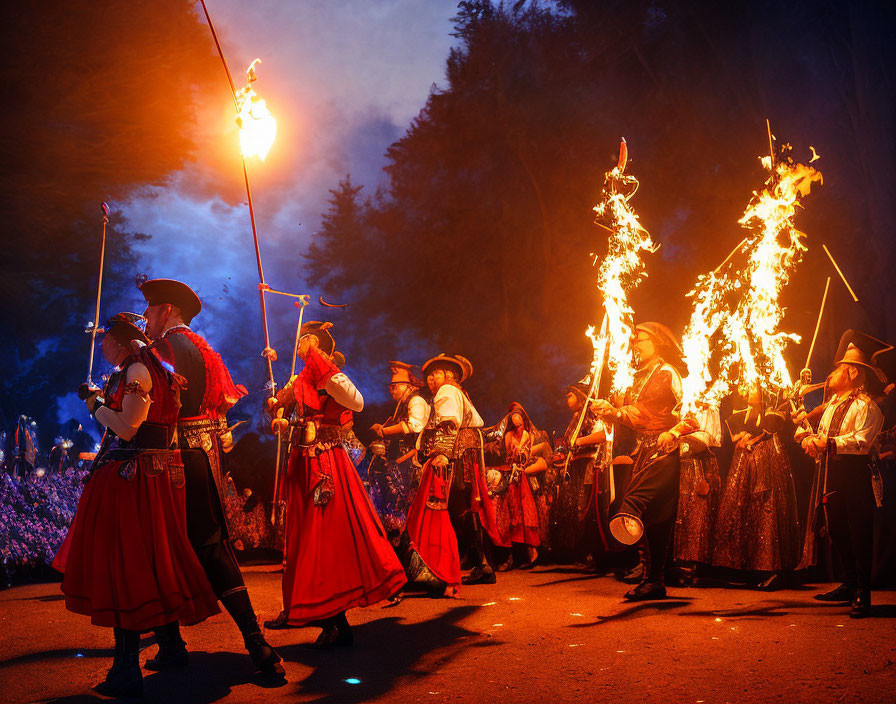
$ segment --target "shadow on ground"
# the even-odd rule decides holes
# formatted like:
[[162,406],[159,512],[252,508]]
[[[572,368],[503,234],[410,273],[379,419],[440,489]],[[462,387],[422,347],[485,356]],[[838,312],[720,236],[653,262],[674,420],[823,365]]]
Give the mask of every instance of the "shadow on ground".
[[297,662],[312,670],[309,675],[296,684],[296,695],[316,697],[313,701],[323,704],[328,702],[351,703],[375,699],[399,685],[398,679],[412,680],[429,676],[449,662],[463,649],[486,647],[501,644],[477,632],[461,627],[460,622],[481,607],[475,606],[460,606],[430,620],[407,624],[397,617],[381,618],[354,628],[355,644],[352,648],[318,652],[307,647],[319,632],[315,629],[304,629],[295,632],[302,634],[302,645],[278,646],[278,650],[287,662],[288,672],[290,662]]

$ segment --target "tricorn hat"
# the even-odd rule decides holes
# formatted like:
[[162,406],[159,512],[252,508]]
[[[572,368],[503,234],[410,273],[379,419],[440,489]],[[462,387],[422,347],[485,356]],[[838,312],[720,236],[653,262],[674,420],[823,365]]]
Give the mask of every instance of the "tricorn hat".
[[878,367],[878,357],[893,349],[893,346],[864,333],[850,329],[843,333],[835,356],[837,360],[834,365],[849,364],[863,367],[873,372],[877,380],[882,383],[886,382],[886,374]]
[[136,324],[144,320],[143,316],[133,313],[127,312],[123,312],[115,315],[107,322],[105,328],[107,333],[121,345],[128,348],[132,340],[137,340],[145,344],[149,343],[148,339],[141,328]]
[[335,341],[329,331],[333,324],[329,322],[313,321],[308,321],[302,325],[300,336],[312,335],[318,339],[319,343],[319,348],[328,355],[333,355],[335,350]]
[[142,283],[139,287],[149,306],[167,304],[178,307],[185,323],[189,324],[194,317],[201,311],[202,305],[198,296],[187,284],[171,279],[150,279]]
[[448,355],[442,353],[430,359],[422,365],[422,372],[425,377],[428,373],[430,368],[437,365],[444,365],[455,370],[458,382],[462,382],[469,378],[473,372],[473,367],[471,362],[465,357],[458,355]]

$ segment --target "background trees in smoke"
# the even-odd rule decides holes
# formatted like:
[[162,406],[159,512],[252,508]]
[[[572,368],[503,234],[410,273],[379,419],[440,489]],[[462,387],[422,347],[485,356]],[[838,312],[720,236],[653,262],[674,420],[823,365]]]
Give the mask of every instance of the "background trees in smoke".
[[[434,86],[427,102],[404,136],[388,149],[385,186],[368,198],[347,177],[332,193],[331,206],[308,256],[309,279],[320,283],[327,298],[350,297],[353,307],[338,316],[354,366],[377,365],[402,353],[409,339],[428,341],[432,354],[441,350],[469,355],[477,370],[469,386],[491,418],[513,399],[522,401],[541,421],[561,428],[563,409],[561,387],[584,374],[591,354],[584,327],[600,319],[590,253],[604,254],[606,236],[590,222],[605,171],[613,165],[620,135],[630,140],[630,169],[642,182],[634,207],[663,248],[647,260],[649,278],[633,296],[638,318],[660,320],[681,331],[690,306],[684,297],[699,274],[715,267],[743,235],[736,224],[752,192],[765,178],[757,157],[767,151],[766,116],[779,139],[794,142],[795,156],[808,158],[810,142],[819,152],[827,186],[814,192],[798,222],[811,248],[786,294],[788,328],[810,336],[825,276],[831,271],[819,244],[833,248],[859,295],[862,305],[853,305],[839,285],[826,320],[814,366],[825,367],[841,330],[852,325],[892,335],[894,294],[887,282],[893,250],[888,234],[894,204],[882,194],[895,185],[893,144],[886,125],[893,123],[892,52],[882,26],[892,27],[893,10],[873,3],[786,3],[585,2],[570,0],[556,4],[461,2],[456,22],[457,45],[447,60],[445,85]],[[794,369],[802,365],[806,347],[793,350]]]

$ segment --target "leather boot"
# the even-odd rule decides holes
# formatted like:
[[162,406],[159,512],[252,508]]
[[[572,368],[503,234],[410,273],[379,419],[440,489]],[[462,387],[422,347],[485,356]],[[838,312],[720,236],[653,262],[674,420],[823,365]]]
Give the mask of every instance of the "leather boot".
[[622,581],[631,584],[638,584],[643,580],[645,573],[645,568],[643,563],[639,562],[636,566],[627,572],[622,577]]
[[819,601],[839,603],[848,603],[852,600],[853,594],[853,590],[845,584],[843,584],[830,591],[816,595],[812,598]]
[[871,607],[870,590],[866,589],[857,589],[851,601],[851,609],[849,613],[849,618],[863,618],[869,616]]
[[282,630],[296,627],[288,623],[288,616],[286,610],[283,610],[275,619],[263,622],[266,630]]
[[463,585],[496,584],[496,576],[494,571],[488,564],[483,564],[474,568],[469,575],[462,577],[461,581]]
[[245,646],[257,670],[264,675],[281,678],[285,676],[285,670],[282,665],[282,659],[274,649],[265,639],[260,628],[246,590],[242,588],[221,596],[220,600],[232,617],[243,636]]
[[149,670],[158,671],[168,669],[182,668],[187,666],[189,658],[185,643],[181,636],[178,622],[174,621],[160,628],[154,630],[155,639],[159,647],[157,654],[146,661],[144,667]]
[[649,600],[655,600],[667,598],[666,588],[662,582],[650,581],[645,580],[637,586],[625,593],[624,597],[627,601],[634,602]]
[[142,697],[143,691],[142,673],[139,664],[139,647],[140,633],[115,627],[113,631],[115,642],[115,647],[113,663],[104,681],[93,687],[94,691],[104,696],[119,698],[135,698]]

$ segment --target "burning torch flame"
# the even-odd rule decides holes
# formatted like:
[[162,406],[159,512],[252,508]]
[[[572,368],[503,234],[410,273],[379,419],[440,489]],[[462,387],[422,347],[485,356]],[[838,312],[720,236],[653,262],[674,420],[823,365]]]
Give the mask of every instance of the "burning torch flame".
[[[599,265],[597,286],[603,295],[603,306],[607,317],[609,346],[608,365],[612,372],[611,387],[612,392],[621,392],[630,388],[634,378],[633,352],[631,342],[634,312],[627,300],[627,292],[636,287],[646,275],[640,253],[643,249],[654,253],[659,246],[653,243],[649,234],[640,224],[637,216],[629,204],[638,187],[638,180],[633,176],[624,172],[627,160],[627,146],[623,138],[620,147],[620,158],[616,166],[606,174],[602,201],[593,208],[597,216],[596,222],[610,231],[607,254]],[[600,342],[591,327],[587,332],[595,348],[595,360]],[[609,220],[609,225],[602,225],[600,219]]]
[[[777,299],[806,248],[800,241],[801,234],[794,226],[793,220],[799,200],[809,193],[813,181],[822,182],[822,174],[810,166],[793,162],[786,145],[783,157],[773,164],[770,156],[762,159],[763,166],[772,172],[761,192],[756,192],[739,222],[752,233],[739,248],[748,258],[742,269],[729,264],[699,278],[693,291],[694,305],[690,321],[683,336],[682,345],[688,376],[683,381],[683,413],[694,410],[701,404],[716,406],[733,388],[788,389],[793,383],[782,353],[790,341],[799,342],[799,336],[779,330],[784,312]],[[714,374],[710,364],[718,369]]]
[[236,121],[240,131],[240,141],[241,151],[244,157],[258,156],[263,162],[276,137],[276,121],[267,106],[264,99],[259,98],[251,86],[258,79],[254,67],[262,61],[257,58],[250,65],[246,72],[247,80],[246,85],[237,92],[236,97],[238,113]]

